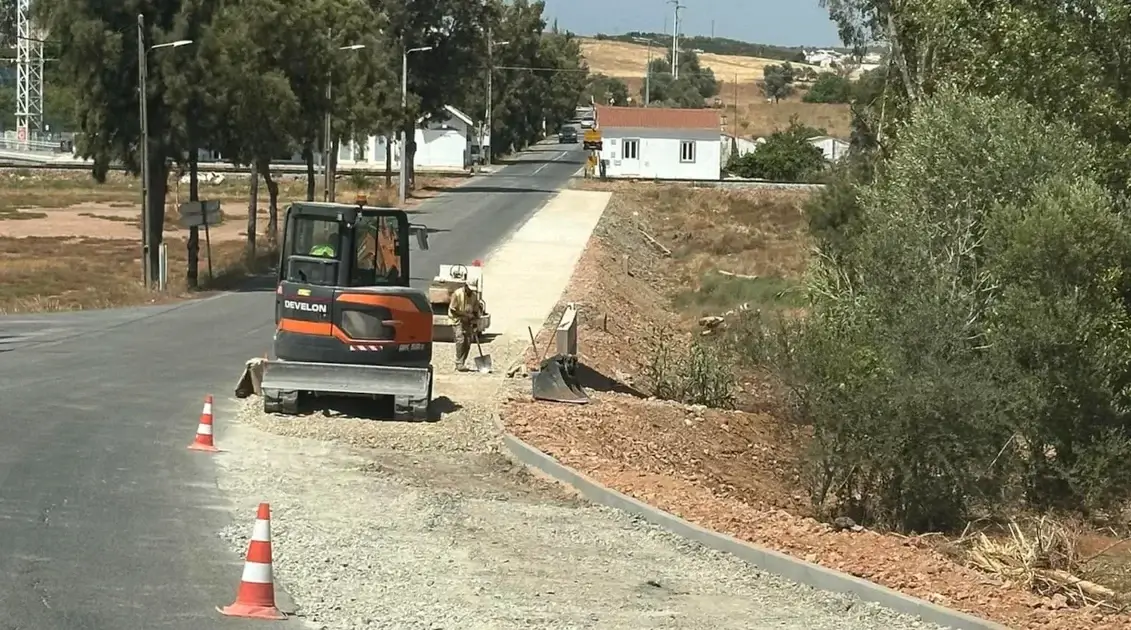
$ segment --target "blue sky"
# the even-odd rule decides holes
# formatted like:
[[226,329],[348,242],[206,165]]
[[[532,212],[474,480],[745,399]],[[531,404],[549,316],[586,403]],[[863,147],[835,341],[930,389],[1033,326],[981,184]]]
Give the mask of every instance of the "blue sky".
[[[711,35],[713,21],[715,35],[749,42],[790,46],[827,46],[840,45],[835,24],[829,20],[826,10],[818,6],[818,0],[679,0],[688,7],[681,11],[682,33],[690,35]],[[557,17],[561,28],[585,35],[634,31],[665,32],[665,16],[670,30],[673,6],[662,0],[545,0],[545,18],[549,24]]]

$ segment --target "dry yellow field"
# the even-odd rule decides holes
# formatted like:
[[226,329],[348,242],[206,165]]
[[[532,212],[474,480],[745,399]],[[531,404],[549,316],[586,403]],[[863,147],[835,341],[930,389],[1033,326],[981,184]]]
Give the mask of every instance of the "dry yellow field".
[[[796,115],[801,123],[826,130],[828,134],[846,140],[850,135],[851,110],[848,104],[814,104],[801,102],[801,91],[779,103],[768,102],[763,94],[760,80],[739,80],[737,92],[732,78],[716,75],[721,81],[719,98],[725,118],[727,131],[736,133],[743,137],[762,137],[787,128],[792,117]],[[627,77],[612,75],[624,80],[632,97],[638,99],[643,87],[643,77]],[[739,115],[738,124],[733,120],[736,102]]]
[[[648,46],[618,41],[581,38],[582,52],[586,59],[592,72],[620,78],[644,77],[648,57]],[[719,80],[734,81],[737,75],[738,83],[760,81],[763,77],[764,66],[783,63],[779,60],[750,57],[703,53],[699,55],[700,65],[711,69]],[[653,46],[652,54],[655,58],[665,56],[665,50]],[[805,64],[791,64],[797,67],[806,67]]]

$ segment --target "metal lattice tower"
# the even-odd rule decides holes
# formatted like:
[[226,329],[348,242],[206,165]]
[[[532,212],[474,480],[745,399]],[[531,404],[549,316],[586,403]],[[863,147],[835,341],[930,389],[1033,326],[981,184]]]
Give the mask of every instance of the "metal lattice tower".
[[15,0],[17,4],[17,89],[16,118],[17,130],[24,134],[24,141],[31,140],[31,133],[42,131],[43,117],[43,71],[44,67],[43,44],[39,31],[32,26],[31,7],[31,0]]

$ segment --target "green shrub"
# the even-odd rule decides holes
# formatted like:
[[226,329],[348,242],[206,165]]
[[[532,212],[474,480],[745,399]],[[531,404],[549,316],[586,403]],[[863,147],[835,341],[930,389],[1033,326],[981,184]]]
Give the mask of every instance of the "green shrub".
[[879,182],[856,187],[849,207],[854,213],[836,254],[827,251],[810,265],[807,281],[808,310],[804,321],[763,320],[747,327],[741,338],[743,359],[779,378],[797,421],[812,425],[814,436],[810,472],[812,500],[822,512],[913,531],[956,528],[976,512],[1001,509],[1026,500],[1032,508],[1055,506],[1084,511],[1106,508],[1131,497],[1131,475],[1123,464],[1131,453],[1131,323],[1123,298],[1131,293],[1131,230],[1093,178],[1094,153],[1069,126],[1048,124],[1029,106],[1001,98],[972,97],[946,90],[917,108]]
[[803,102],[810,103],[849,103],[853,95],[853,84],[850,80],[835,73],[826,72],[821,74],[802,98]]
[[653,395],[658,398],[689,404],[698,404],[720,409],[734,409],[736,402],[735,391],[734,362],[732,354],[722,345],[711,339],[697,337],[688,344],[682,344],[683,338],[671,328],[654,329],[650,343],[649,362],[643,370],[643,375]]
[[739,177],[758,178],[778,182],[807,182],[814,179],[827,169],[828,163],[821,149],[808,142],[813,136],[820,135],[820,131],[800,124],[795,118],[791,122],[788,129],[771,134],[765,141],[754,150],[741,155],[732,155],[726,169],[731,174]]

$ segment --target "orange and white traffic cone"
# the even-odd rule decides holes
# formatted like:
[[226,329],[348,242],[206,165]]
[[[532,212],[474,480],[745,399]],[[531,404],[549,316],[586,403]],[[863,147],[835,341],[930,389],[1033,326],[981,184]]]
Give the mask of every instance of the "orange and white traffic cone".
[[216,609],[224,615],[273,620],[281,620],[287,618],[276,606],[275,601],[270,534],[270,509],[268,503],[260,503],[242,575],[235,602],[231,606]]
[[211,452],[218,452],[219,449],[215,448],[213,437],[213,399],[212,395],[206,395],[204,404],[194,441],[188,447],[188,449]]

